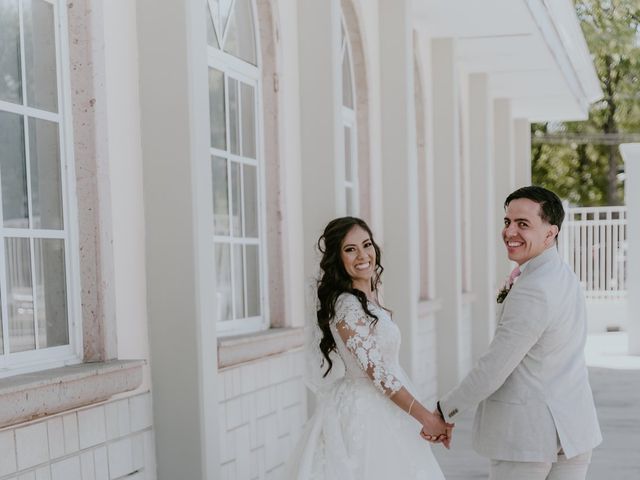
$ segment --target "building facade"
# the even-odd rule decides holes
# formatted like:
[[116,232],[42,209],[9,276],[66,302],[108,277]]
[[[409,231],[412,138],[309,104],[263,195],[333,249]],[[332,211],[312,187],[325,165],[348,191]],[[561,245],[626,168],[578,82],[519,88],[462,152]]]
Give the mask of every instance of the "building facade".
[[138,0],[0,0],[0,300],[0,480],[175,479],[278,479],[314,405],[304,385],[304,325],[315,317],[313,287],[318,271],[317,239],[330,218],[357,215],[368,221],[383,249],[383,293],[403,334],[401,361],[428,406],[458,382],[489,343],[493,329],[495,287],[509,269],[499,237],[503,200],[512,189],[530,183],[530,122],[586,118],[589,104],[602,95],[571,1],[513,0],[472,1],[344,0]]

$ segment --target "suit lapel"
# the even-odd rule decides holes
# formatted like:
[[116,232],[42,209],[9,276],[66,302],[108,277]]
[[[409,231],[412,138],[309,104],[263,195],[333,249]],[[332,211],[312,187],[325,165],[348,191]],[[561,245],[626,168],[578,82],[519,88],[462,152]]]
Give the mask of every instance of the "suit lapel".
[[[516,285],[542,265],[559,257],[557,249],[556,247],[549,248],[539,255],[530,260],[527,266],[511,288],[511,289],[516,288]],[[502,303],[497,303],[496,308],[496,325],[501,324],[505,303],[510,300],[511,290]]]

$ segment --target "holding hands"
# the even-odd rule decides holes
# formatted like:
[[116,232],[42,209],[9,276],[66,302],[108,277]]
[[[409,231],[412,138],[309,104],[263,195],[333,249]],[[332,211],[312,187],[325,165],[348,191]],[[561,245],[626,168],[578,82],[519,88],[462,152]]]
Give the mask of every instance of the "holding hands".
[[402,388],[391,397],[391,400],[399,406],[419,422],[422,426],[420,433],[422,438],[432,443],[442,443],[447,449],[449,448],[454,424],[447,423],[444,419],[442,413],[439,408],[433,412],[430,411],[426,408],[409,393],[403,386]]
[[438,409],[424,418],[421,422],[423,426],[420,433],[422,438],[432,443],[441,443],[448,449],[450,448],[450,444],[452,437],[452,432],[455,424],[445,422],[441,414]]

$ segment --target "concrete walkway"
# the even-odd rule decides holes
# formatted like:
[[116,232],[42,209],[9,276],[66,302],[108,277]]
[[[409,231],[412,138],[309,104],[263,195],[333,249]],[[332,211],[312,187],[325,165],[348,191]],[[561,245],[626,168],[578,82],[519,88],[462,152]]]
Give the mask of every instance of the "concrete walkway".
[[[626,333],[611,333],[590,336],[586,350],[591,382],[604,440],[594,452],[588,476],[588,480],[640,480],[640,357],[626,355]],[[452,449],[448,451],[439,446],[434,447],[434,452],[448,480],[471,480],[488,478],[488,460],[477,455],[471,448],[471,429],[474,412],[467,412],[457,423]]]

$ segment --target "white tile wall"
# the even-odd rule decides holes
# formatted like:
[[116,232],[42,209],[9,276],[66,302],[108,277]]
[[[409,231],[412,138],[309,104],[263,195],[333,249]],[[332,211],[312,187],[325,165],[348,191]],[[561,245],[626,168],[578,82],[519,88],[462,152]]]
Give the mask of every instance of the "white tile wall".
[[96,480],[109,480],[109,471],[107,453],[107,448],[104,446],[102,446],[94,451],[94,456],[95,474]]
[[130,428],[132,432],[140,431],[151,427],[153,422],[153,415],[151,399],[151,395],[140,395],[129,398],[130,420]]
[[296,350],[249,363],[225,369],[220,372],[219,405],[221,430],[220,435],[221,479],[234,480],[281,479],[285,463],[295,442],[299,436],[307,416],[306,390],[302,379],[303,351]]
[[151,480],[156,478],[155,446],[154,434],[152,430],[147,430],[143,432],[144,452],[144,468],[145,476],[146,480]]
[[0,432],[0,452],[3,452],[0,456],[0,477],[16,472],[17,468],[15,438],[14,431],[10,430],[6,431]]
[[118,478],[131,473],[136,470],[133,467],[133,447],[131,438],[125,437],[127,438],[120,439],[108,445],[108,458],[110,477],[113,478]]
[[50,458],[53,459],[61,457],[65,455],[65,441],[63,422],[62,417],[55,417],[48,421],[47,422],[48,434],[49,450]]
[[80,447],[79,444],[78,419],[76,412],[62,416],[65,440],[65,453],[70,454],[78,451]]
[[[20,425],[0,431],[0,480],[115,480],[125,477],[129,480],[156,480],[155,453],[152,423],[151,394],[147,392],[138,395]],[[244,436],[249,444],[249,429],[245,424]],[[247,458],[247,469],[249,469],[249,456]]]
[[80,460],[80,456],[73,456],[57,462],[56,462],[51,465],[51,480],[82,480],[81,475]]
[[51,471],[49,466],[45,466],[45,467],[38,468],[35,472],[35,476],[36,480],[51,480]]
[[435,313],[429,313],[418,319],[418,323],[416,331],[417,339],[415,343],[417,346],[416,353],[417,357],[415,378],[414,381],[421,399],[425,403],[428,408],[433,408],[437,399],[437,385],[436,352],[435,337],[436,339]]
[[145,465],[145,459],[144,432],[142,432],[132,437],[132,454],[133,470],[138,471],[143,469]]
[[110,440],[127,435],[130,431],[130,420],[128,399],[124,399],[122,400],[105,405],[106,425],[106,438]]
[[49,452],[47,426],[45,422],[41,422],[22,427],[15,430],[17,452],[17,464],[19,470],[24,470],[49,460]]
[[79,433],[80,447],[83,449],[104,443],[106,440],[105,413],[105,407],[103,406],[96,407],[81,411],[77,413],[77,417],[79,428]]
[[83,480],[95,480],[95,472],[94,453],[91,451],[87,451],[82,454],[80,458],[81,468],[81,476]]

